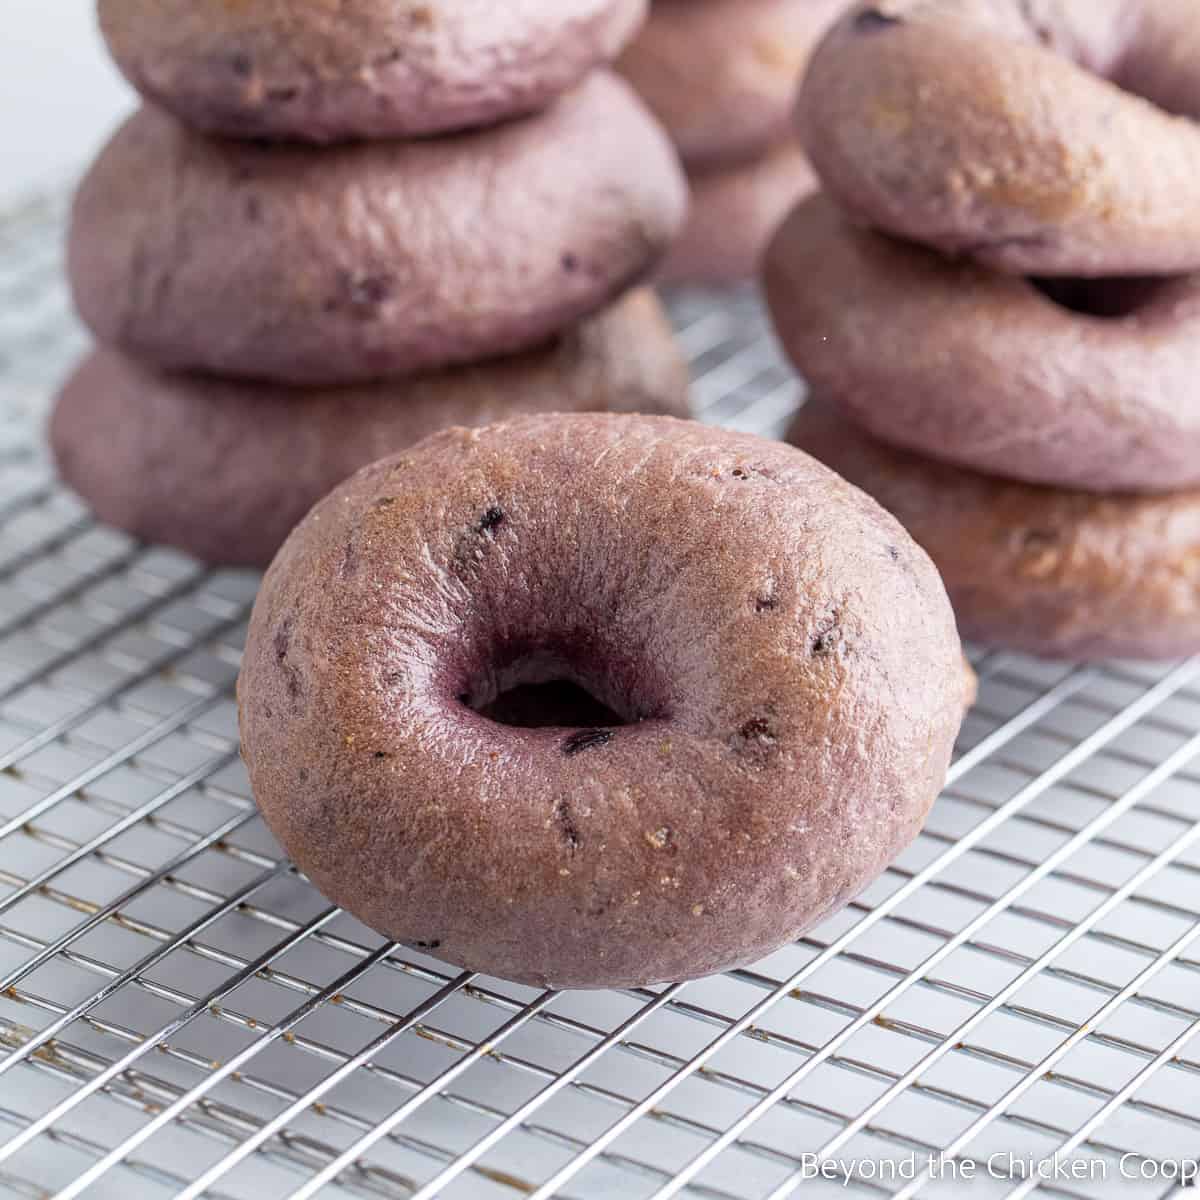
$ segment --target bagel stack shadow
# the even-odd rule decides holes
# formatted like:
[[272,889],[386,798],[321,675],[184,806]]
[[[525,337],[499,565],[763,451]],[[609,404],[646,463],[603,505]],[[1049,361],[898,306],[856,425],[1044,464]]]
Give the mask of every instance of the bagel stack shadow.
[[1179,115],[1200,116],[1200,13],[1178,4],[1153,4],[1138,27],[1115,20],[1121,6],[1064,1],[1036,28],[1024,6],[940,0],[905,0],[857,4],[836,24],[812,59],[797,106],[801,140],[825,191],[804,200],[782,224],[765,258],[765,286],[777,332],[811,392],[788,437],[888,507],[930,555],[942,573],[964,636],[993,646],[1070,659],[1175,658],[1200,652],[1200,230],[1192,197],[1200,198],[1200,127]]
[[666,283],[731,284],[755,277],[760,256],[774,229],[795,202],[816,186],[814,173],[788,130],[797,82],[818,39],[850,0],[654,0],[646,27],[618,61],[618,70],[631,82],[668,130],[687,171],[693,197],[688,225],[664,265],[661,277]]
[[664,311],[640,282],[652,273],[686,218],[686,186],[666,135],[629,87],[606,68],[644,20],[646,0],[564,0],[537,18],[524,8],[479,19],[478,6],[454,0],[411,6],[376,0],[346,0],[332,25],[323,6],[181,0],[100,0],[100,24],[117,63],[147,101],[103,150],[76,197],[67,252],[77,310],[100,344],[60,392],[49,434],[61,477],[106,521],[143,540],[167,543],[214,564],[264,566],[311,506],[355,470],[449,425],[480,426],[520,412],[612,410],[687,415],[687,369]]

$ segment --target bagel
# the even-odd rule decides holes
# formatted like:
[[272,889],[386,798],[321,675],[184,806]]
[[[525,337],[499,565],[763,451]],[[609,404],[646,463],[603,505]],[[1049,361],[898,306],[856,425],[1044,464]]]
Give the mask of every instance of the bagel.
[[796,202],[818,185],[803,153],[793,144],[785,142],[757,162],[691,174],[691,204],[687,224],[666,258],[658,276],[664,283],[731,284],[757,276],[761,255],[778,225]]
[[542,114],[489,130],[426,142],[376,142],[321,150],[213,140],[187,131],[166,115],[146,107],[121,130],[94,166],[77,196],[69,242],[69,270],[79,310],[100,342],[158,365],[306,385],[359,383],[531,349],[605,304],[653,269],[686,218],[686,186],[670,144],[627,85],[609,74],[598,74]]
[[873,496],[899,519],[940,569],[965,638],[1040,656],[1086,661],[1119,658],[1174,659],[1200,652],[1200,490],[1162,496],[1107,496],[1006,481],[919,457],[872,439],[821,399],[812,399],[800,411],[788,439]]
[[807,200],[783,224],[766,257],[765,288],[779,337],[800,372],[824,401],[835,403],[873,436],[923,454],[1027,482],[1098,491],[1158,492],[1200,486],[1200,276],[1036,284],[851,227],[823,196]]
[[99,0],[100,27],[120,68],[137,90],[195,128],[232,137],[276,138],[324,143],[365,138],[406,138],[483,126],[536,110],[579,82],[590,69],[612,59],[645,18],[646,0],[422,0],[237,0]]
[[[968,690],[952,613],[934,568],[891,517],[809,457],[780,443],[665,418],[605,415],[531,416],[477,430],[451,429],[361,471],[314,509],[292,534],[268,572],[253,611],[238,692],[243,752],[263,817],[296,863],[328,897],[381,933],[461,966],[540,987],[632,986],[694,977],[760,958],[844,905],[913,839],[943,781]],[[582,726],[546,717],[531,729],[494,719],[498,696],[553,681],[580,686],[607,715]]]
[[787,137],[798,81],[816,41],[849,0],[655,0],[646,25],[618,61],[617,69],[633,84],[668,131],[686,164],[698,170],[744,163],[757,159]]
[[838,22],[813,57],[800,94],[799,121],[803,143],[827,191],[859,222],[1013,274],[1098,276],[1191,272],[1200,269],[1200,14],[1192,0],[870,0],[858,4]]
[[158,371],[109,350],[90,356],[63,389],[50,422],[50,440],[61,476],[103,520],[145,541],[169,544],[209,563],[266,567],[297,521],[336,484],[373,460],[405,448],[447,425],[478,426],[521,412],[610,410],[687,415],[688,372],[666,316],[652,292],[643,290],[563,335],[552,347],[514,357],[388,383],[333,389],[294,389]]

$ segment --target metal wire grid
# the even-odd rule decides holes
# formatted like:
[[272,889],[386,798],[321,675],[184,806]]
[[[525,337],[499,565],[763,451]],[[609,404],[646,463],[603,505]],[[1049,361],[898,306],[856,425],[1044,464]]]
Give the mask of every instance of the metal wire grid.
[[[1184,1191],[1169,1172],[1199,1144],[1200,864],[1200,664],[1074,668],[1003,654],[977,656],[982,699],[967,720],[945,794],[916,845],[842,915],[754,968],[682,986],[603,993],[544,993],[461,972],[381,939],[326,903],[287,863],[257,817],[237,754],[233,687],[254,577],[214,571],[99,527],[52,481],[37,423],[53,385],[81,344],[58,279],[62,201],[33,205],[0,226],[0,1045],[0,1195],[246,1197],[695,1197],[724,1200],[790,1196],[963,1194],[964,1183],[884,1179],[804,1180],[806,1154],[896,1165],[940,1151],[1000,1162],[972,1183],[970,1195],[1163,1197]],[[798,398],[751,295],[677,298],[675,310],[706,418],[776,431]],[[1096,1172],[1087,1180],[1026,1180],[1022,1164],[1060,1151]]]

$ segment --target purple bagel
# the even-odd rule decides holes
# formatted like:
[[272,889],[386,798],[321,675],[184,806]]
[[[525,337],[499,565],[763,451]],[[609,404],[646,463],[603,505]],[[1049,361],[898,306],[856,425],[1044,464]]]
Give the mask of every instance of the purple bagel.
[[[268,570],[252,616],[238,692],[243,750],[259,807],[289,854],[325,894],[384,935],[425,948],[448,962],[541,987],[629,986],[698,976],[756,959],[799,935],[873,880],[918,831],[942,783],[969,689],[952,614],[936,571],[891,517],[807,456],[782,444],[658,416],[530,416],[480,430],[451,429],[361,471],[312,511]],[[582,686],[609,715],[580,725],[577,710],[526,728],[493,718],[504,692],[558,680]]]
[[1062,300],[1093,312],[1072,311],[1023,279],[1002,275],[849,226],[825,197],[813,197],[800,206],[781,228],[767,256],[765,283],[777,330],[797,368],[823,400],[836,403],[870,433],[898,446],[1014,479],[1098,491],[1166,491],[1200,484],[1200,275],[1159,280],[1085,281],[1057,290]]
[[633,84],[669,132],[687,166],[696,169],[711,169],[754,161],[787,138],[799,80],[814,46],[849,0],[655,0],[644,29],[620,58],[617,69]]
[[685,220],[687,189],[669,142],[627,86],[611,75],[599,74],[541,114],[486,131],[428,142],[363,144],[322,150],[218,141],[188,132],[166,115],[147,107],[123,128],[93,168],[76,199],[68,266],[80,312],[101,342],[160,365],[301,384],[357,383],[530,349],[600,307],[651,270]]
[[860,222],[1014,274],[1095,276],[1167,273],[1200,269],[1200,56],[1200,11],[1191,0],[1057,0],[882,0],[857,4],[834,28],[812,59],[800,98],[799,117],[804,144],[828,192]]
[[395,382],[334,389],[296,389],[156,371],[109,350],[90,356],[63,389],[51,420],[50,438],[61,477],[107,522],[145,541],[169,544],[211,563],[266,567],[297,521],[337,484],[367,463],[405,448],[447,425],[479,426],[525,411],[635,411],[687,415],[688,372],[666,317],[653,293],[644,289],[564,335],[552,348]]
[[776,229],[793,205],[816,186],[816,179],[802,152],[793,143],[783,143],[757,162],[690,174],[689,179],[692,193],[689,217],[683,233],[671,248],[658,276],[665,283],[727,285],[750,279],[758,274],[761,256]]
[[579,82],[591,68],[612,59],[645,18],[646,0],[397,0],[132,0],[99,0],[100,25],[117,63],[135,87],[195,128],[234,137],[262,137],[327,142],[365,138],[404,138],[486,125],[536,110]]
[[788,439],[870,494],[898,518],[941,570],[964,637],[994,646],[1052,657],[1087,661],[1114,658],[1172,659],[1200,653],[1200,490],[1153,497],[1104,496],[1006,481],[923,458],[872,439],[822,400],[811,400],[800,412]]

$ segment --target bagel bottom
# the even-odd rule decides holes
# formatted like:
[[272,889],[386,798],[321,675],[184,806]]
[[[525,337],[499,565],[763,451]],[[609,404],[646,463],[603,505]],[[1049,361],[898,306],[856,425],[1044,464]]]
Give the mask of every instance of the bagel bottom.
[[143,540],[168,544],[210,563],[265,567],[292,528],[319,499],[358,468],[451,425],[478,426],[522,412],[611,411],[687,415],[688,371],[666,315],[652,292],[642,289],[567,333],[550,348],[471,366],[365,386],[299,389],[159,371],[105,349],[91,355],[64,386],[50,422],[50,441],[61,477],[105,521]]
[[1102,495],[1008,481],[930,460],[871,439],[825,401],[812,400],[798,414],[787,440],[818,458],[891,511],[940,568],[965,638],[1038,655],[1089,661],[1115,657],[1172,659],[1200,652],[1200,489],[1160,496]]

